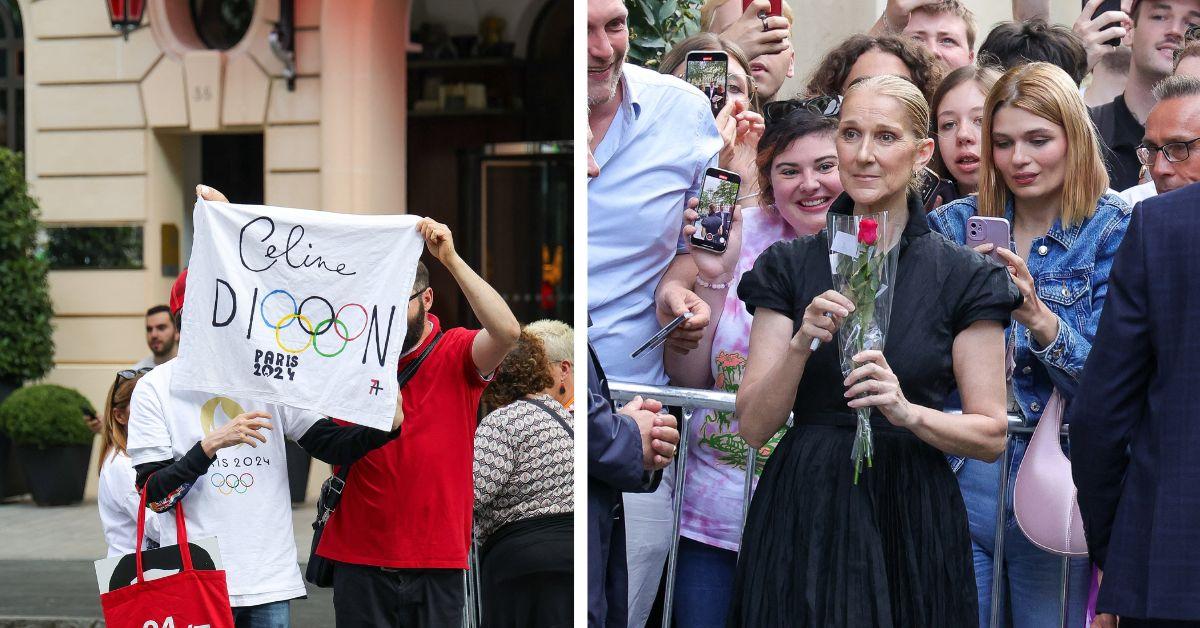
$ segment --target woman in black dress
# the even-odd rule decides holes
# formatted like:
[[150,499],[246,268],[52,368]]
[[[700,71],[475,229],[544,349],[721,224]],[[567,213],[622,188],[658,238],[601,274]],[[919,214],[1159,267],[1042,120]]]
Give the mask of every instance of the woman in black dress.
[[[846,91],[836,141],[844,191],[829,211],[847,214],[889,212],[883,245],[900,247],[890,327],[884,352],[866,351],[855,358],[862,365],[843,378],[835,332],[853,304],[832,289],[826,232],[771,246],[742,279],[738,293],[754,316],[747,369],[736,400],[742,436],[754,447],[765,442],[794,410],[795,423],[768,462],[754,497],[745,530],[729,624],[735,626],[962,628],[977,625],[976,598],[966,511],[944,452],[993,461],[1002,452],[1006,432],[1003,328],[1020,297],[1003,268],[929,230],[913,185],[915,177],[932,157],[933,143],[927,136],[928,105],[914,85],[894,76],[863,79]],[[852,407],[873,407],[875,458],[854,485],[851,455],[855,421]],[[955,386],[962,392],[963,415],[941,413],[946,394]],[[810,352],[813,338],[822,344]]]

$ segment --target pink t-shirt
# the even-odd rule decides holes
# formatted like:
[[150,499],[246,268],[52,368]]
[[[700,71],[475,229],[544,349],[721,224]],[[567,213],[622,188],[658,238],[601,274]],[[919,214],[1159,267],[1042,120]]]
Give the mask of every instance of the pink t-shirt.
[[[681,527],[682,536],[720,548],[736,551],[740,544],[747,445],[738,434],[738,422],[733,413],[699,409],[692,416]],[[737,287],[743,273],[751,269],[761,253],[778,241],[795,239],[795,231],[778,214],[769,214],[757,206],[742,209],[743,219],[742,247],[715,334],[710,358],[715,381],[714,390],[736,393],[745,369],[752,318],[742,301],[737,298]],[[784,433],[782,428],[758,453],[756,475],[760,474],[767,457]]]

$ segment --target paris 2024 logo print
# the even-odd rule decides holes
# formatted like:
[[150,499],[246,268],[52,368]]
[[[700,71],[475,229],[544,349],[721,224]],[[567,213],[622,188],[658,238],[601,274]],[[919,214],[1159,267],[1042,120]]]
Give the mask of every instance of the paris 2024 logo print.
[[[261,472],[271,465],[269,456],[248,454],[253,448],[248,448],[245,443],[220,450],[211,465],[207,483],[222,495],[245,495],[255,485],[255,471]],[[220,421],[222,424],[246,411],[237,402],[229,398],[220,396],[210,399],[202,405],[200,415],[200,424],[205,437],[217,426],[219,416],[223,415]],[[265,436],[271,439],[271,433],[266,431]]]

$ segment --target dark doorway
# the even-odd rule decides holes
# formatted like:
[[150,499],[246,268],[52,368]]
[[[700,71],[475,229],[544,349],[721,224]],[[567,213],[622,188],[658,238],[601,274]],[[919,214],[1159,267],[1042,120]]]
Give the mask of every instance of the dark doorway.
[[264,200],[264,153],[263,134],[234,134],[206,135],[201,137],[201,179],[203,183],[221,191],[233,202],[241,204],[262,204]]
[[526,141],[546,141],[563,140],[573,137],[573,91],[572,87],[573,55],[571,33],[575,32],[572,20],[572,3],[566,0],[548,0],[539,12],[529,35],[527,50],[528,57],[525,94],[527,129]]
[[[198,184],[204,184],[219,190],[235,204],[263,204],[265,196],[264,142],[262,133],[247,134],[175,135],[160,135],[164,147],[178,146],[181,151],[181,207],[182,221],[179,237],[184,267],[189,259],[194,232],[193,209],[196,201],[195,188]],[[170,152],[176,149],[164,148]]]

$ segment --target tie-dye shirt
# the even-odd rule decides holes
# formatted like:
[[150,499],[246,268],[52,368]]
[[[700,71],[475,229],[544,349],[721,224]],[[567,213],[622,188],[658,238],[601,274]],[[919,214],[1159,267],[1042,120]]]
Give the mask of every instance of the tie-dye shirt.
[[[688,447],[687,474],[681,526],[683,536],[716,547],[737,551],[740,542],[747,453],[747,444],[738,434],[738,422],[733,413],[698,409],[692,419]],[[714,390],[736,393],[745,369],[752,318],[742,301],[737,298],[737,286],[743,273],[751,269],[758,256],[776,241],[795,239],[795,232],[777,213],[769,213],[758,207],[743,208],[742,247],[715,334],[710,358],[715,380]],[[756,474],[761,474],[767,455],[776,447],[783,430],[758,452]]]

